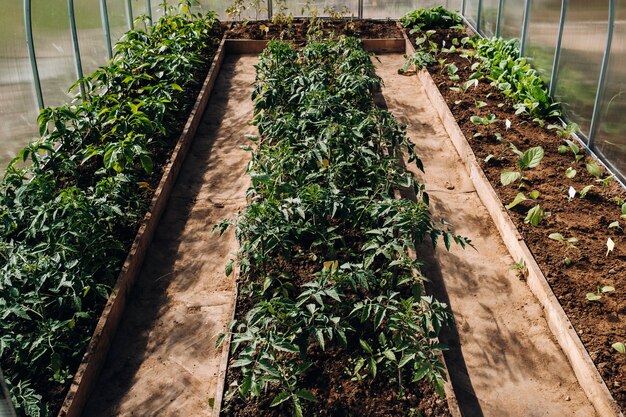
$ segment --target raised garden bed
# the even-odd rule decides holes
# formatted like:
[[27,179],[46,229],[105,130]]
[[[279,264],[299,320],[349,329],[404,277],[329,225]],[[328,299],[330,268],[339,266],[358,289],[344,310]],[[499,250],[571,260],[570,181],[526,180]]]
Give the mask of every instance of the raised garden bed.
[[[63,337],[65,325],[77,335],[61,341],[64,351],[41,352],[29,365],[39,380],[25,380],[13,373],[28,356],[17,360],[23,353],[16,347],[10,333],[2,335],[2,365],[13,388],[18,416],[79,416],[94,384],[123,311],[128,293],[133,284],[206,105],[224,53],[220,24],[211,13],[205,16],[184,14],[163,17],[149,33],[130,31],[118,46],[118,54],[113,62],[82,81],[91,95],[88,100],[55,109],[46,109],[40,117],[42,138],[19,155],[24,160],[31,158],[31,165],[23,168],[12,165],[3,185],[3,205],[23,208],[27,199],[15,203],[10,194],[16,188],[23,195],[33,194],[44,178],[50,181],[45,192],[51,192],[54,204],[63,203],[67,207],[55,210],[53,218],[60,224],[73,219],[70,207],[78,208],[91,202],[89,193],[103,184],[97,181],[110,174],[114,184],[122,174],[122,183],[134,184],[118,202],[130,205],[111,209],[108,219],[99,218],[100,213],[92,209],[90,222],[96,225],[106,220],[116,226],[101,242],[98,235],[93,236],[103,247],[107,264],[94,272],[93,280],[99,288],[84,287],[79,289],[82,297],[74,296],[75,309],[55,311],[23,306],[24,311],[41,314],[42,321],[58,326],[55,331]],[[68,238],[62,243],[53,241],[56,234],[44,214],[41,222],[51,247],[64,244],[66,252],[59,261],[59,270],[37,289],[41,292],[57,294],[59,304],[63,303],[61,288],[77,286],[71,267],[81,272],[85,270],[80,260],[64,259],[65,256],[81,256],[88,261],[87,248],[81,249],[81,229],[74,230],[76,248],[68,247]],[[29,233],[17,228],[3,231],[3,243],[19,244],[28,249]],[[176,30],[187,39],[174,45],[168,44],[171,30]],[[100,196],[100,205],[105,209],[114,203],[108,200],[120,190],[111,189],[109,195]],[[155,109],[149,99],[160,100],[165,95],[170,98]],[[21,174],[33,179],[23,184],[18,181]],[[140,71],[146,64],[151,65],[150,75]],[[136,136],[119,134],[129,127]],[[4,318],[11,316],[10,300]],[[55,151],[49,144],[61,145]],[[123,139],[136,141],[126,145]],[[107,123],[99,124],[100,118],[106,119]],[[177,107],[167,109],[168,102]],[[5,211],[5,219],[13,213]],[[137,59],[143,65],[137,69]],[[49,355],[51,365],[45,365]],[[113,243],[115,250],[106,248]],[[78,158],[78,164],[69,165]],[[12,291],[21,290],[13,285]]]
[[[480,43],[480,54],[462,39],[468,35],[459,29],[439,29],[428,32],[426,26],[407,41],[407,55],[414,57],[415,48],[434,57],[429,67],[418,74],[466,166],[481,198],[490,212],[517,264],[512,266],[518,269],[545,309],[548,323],[569,359],[582,387],[600,415],[621,416],[626,403],[626,355],[618,351],[626,335],[626,321],[622,318],[626,304],[623,278],[626,274],[626,240],[624,233],[623,205],[626,194],[623,189],[598,162],[584,150],[554,116],[556,108],[539,91],[521,106],[516,98],[533,90],[523,85],[534,75],[523,68],[515,76],[520,83],[506,85],[500,67],[490,69],[485,58],[489,53],[500,58],[514,55],[514,45]],[[426,42],[415,40],[426,36]],[[500,80],[492,86],[493,79]],[[515,183],[504,185],[513,179]]]
[[402,32],[395,20],[372,20],[343,18],[344,19],[304,19],[265,21],[235,22],[225,23],[226,34],[229,39],[262,40],[305,40],[313,22],[316,30],[319,23],[324,38],[334,35],[342,34],[366,39],[381,39],[402,38]]
[[[301,61],[298,52],[286,44],[271,44],[259,63],[255,99],[257,124],[261,135],[250,166],[253,184],[248,194],[250,206],[237,221],[238,238],[241,242],[239,288],[235,325],[224,340],[233,347],[225,385],[229,391],[223,408],[219,388],[214,415],[311,415],[358,414],[372,416],[394,414],[435,416],[460,415],[452,394],[450,407],[433,390],[445,390],[445,374],[435,339],[445,314],[436,300],[423,296],[417,262],[407,254],[415,241],[442,235],[447,245],[453,240],[465,245],[465,240],[431,223],[418,185],[419,203],[394,199],[394,187],[413,181],[410,174],[397,166],[395,158],[387,154],[397,146],[411,148],[390,114],[374,106],[370,90],[378,84],[369,59],[356,39],[308,45]],[[290,93],[286,86],[301,81],[300,99],[289,99]],[[405,314],[413,314],[409,333],[399,324]],[[322,85],[306,79],[316,73],[322,77]],[[403,313],[396,309],[396,296],[404,306]],[[366,137],[372,142],[355,145]],[[389,220],[379,224],[386,215]]]

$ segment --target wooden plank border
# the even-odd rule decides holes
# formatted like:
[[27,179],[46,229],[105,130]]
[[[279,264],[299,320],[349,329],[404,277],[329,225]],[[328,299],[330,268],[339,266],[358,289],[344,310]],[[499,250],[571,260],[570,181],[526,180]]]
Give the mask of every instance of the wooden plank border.
[[142,265],[183,163],[202,118],[225,56],[225,38],[222,38],[198,96],[171,156],[164,169],[162,177],[140,226],[113,290],[104,308],[82,360],[57,417],[76,417],[80,416],[96,383],[125,308],[129,294],[141,269]]
[[[527,284],[542,306],[550,329],[567,357],[583,390],[599,415],[605,417],[625,417],[613,397],[551,288],[533,256],[504,207],[504,205],[482,170],[468,142],[430,74],[425,68],[417,73],[417,78],[426,91],[457,151],[460,156],[481,200],[486,207],[513,259],[517,261],[524,260],[527,270]],[[407,54],[412,54],[414,49],[405,32]]]

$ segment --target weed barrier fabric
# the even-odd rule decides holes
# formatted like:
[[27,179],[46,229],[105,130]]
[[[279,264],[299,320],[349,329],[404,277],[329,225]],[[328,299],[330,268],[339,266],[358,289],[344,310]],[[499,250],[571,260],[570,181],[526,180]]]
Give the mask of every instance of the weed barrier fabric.
[[[444,367],[438,356],[443,346],[436,341],[440,329],[450,321],[447,306],[423,294],[420,261],[407,256],[415,242],[442,239],[448,248],[453,242],[464,246],[469,242],[431,219],[423,186],[390,155],[399,147],[411,154],[410,162],[422,168],[403,130],[388,112],[375,107],[371,91],[381,86],[369,56],[358,39],[342,37],[338,40],[313,41],[299,50],[284,42],[271,42],[259,61],[254,95],[255,111],[254,123],[261,135],[249,138],[256,143],[248,170],[253,183],[248,193],[249,206],[234,221],[241,248],[236,260],[241,272],[236,320],[231,326],[231,357],[226,385],[229,389],[222,415],[335,415],[341,413],[379,415],[421,413],[430,416],[450,415],[443,397]],[[402,186],[414,188],[419,202],[394,199],[394,189]],[[226,219],[218,228],[225,230],[234,222]]]

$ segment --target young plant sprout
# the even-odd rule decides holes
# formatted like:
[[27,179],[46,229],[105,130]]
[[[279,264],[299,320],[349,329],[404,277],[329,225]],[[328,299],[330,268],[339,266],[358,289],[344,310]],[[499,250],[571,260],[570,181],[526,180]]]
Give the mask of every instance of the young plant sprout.
[[530,224],[535,227],[539,225],[543,219],[545,215],[545,212],[540,205],[536,205],[527,212],[527,215],[525,219],[524,218],[524,223],[529,224]]
[[603,294],[604,294],[616,291],[614,290],[616,289],[612,286],[600,286],[598,285],[595,292],[590,292],[586,294],[586,296],[587,300],[592,301],[598,301],[602,298]]
[[510,144],[511,149],[518,157],[516,163],[519,171],[513,171],[506,169],[501,173],[501,183],[504,187],[517,181],[521,181],[520,187],[523,187],[523,181],[528,179],[523,176],[523,174],[527,169],[536,168],[541,162],[544,156],[544,152],[543,148],[539,146],[530,148],[524,152],[519,151],[515,145]]
[[498,120],[494,114],[489,114],[489,115],[485,117],[481,117],[476,115],[474,115],[470,117],[470,121],[475,125],[490,125],[495,123],[499,121]]
[[626,344],[622,342],[617,342],[612,344],[612,348],[616,350],[618,352],[622,354],[626,355]]

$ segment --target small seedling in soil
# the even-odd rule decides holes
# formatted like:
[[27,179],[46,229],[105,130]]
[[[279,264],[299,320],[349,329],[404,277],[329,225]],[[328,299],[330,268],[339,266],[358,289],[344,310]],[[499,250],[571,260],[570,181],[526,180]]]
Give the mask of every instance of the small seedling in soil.
[[620,221],[615,221],[611,223],[610,223],[608,227],[609,229],[614,228],[616,228],[622,230],[622,228],[619,222]]
[[610,175],[603,179],[597,179],[596,182],[601,183],[603,188],[606,188],[614,179],[615,178],[614,175]]
[[543,148],[539,146],[531,148],[523,152],[519,151],[513,144],[509,144],[512,150],[518,157],[516,163],[519,171],[517,172],[506,169],[501,173],[501,182],[504,187],[519,180],[522,181],[521,187],[526,179],[523,175],[524,171],[528,169],[537,167],[541,162],[544,156],[544,152]]
[[[564,127],[560,125],[551,124],[546,127],[550,130],[556,130],[556,135],[563,139],[569,139],[572,134],[576,134],[580,131],[579,126],[575,123],[569,123]],[[577,154],[577,152],[574,153]]]
[[558,233],[553,233],[548,236],[551,240],[554,240],[560,242],[565,246],[566,250],[573,249],[577,249],[577,247],[573,244],[578,242],[578,238],[572,237],[566,239],[562,234]]
[[[517,194],[515,198],[512,202],[505,206],[509,210],[516,206],[522,202],[528,200],[524,193],[521,192]],[[534,190],[528,195],[530,195],[530,199],[534,200],[538,199],[540,194],[539,191]]]
[[451,63],[445,66],[445,68],[451,81],[458,82],[460,79],[459,75],[457,74],[458,70],[458,68],[455,64]]
[[572,179],[576,176],[577,172],[577,170],[576,170],[571,167],[570,167],[566,170],[565,175],[566,177],[570,179]]
[[536,205],[527,212],[527,215],[525,219],[524,218],[524,223],[529,224],[530,224],[535,227],[539,225],[543,219],[545,215],[544,211],[540,205]]
[[526,279],[526,278],[528,274],[528,270],[526,266],[524,259],[520,259],[520,261],[512,264],[510,267],[511,270],[514,270],[518,272],[518,277],[523,280]]
[[626,345],[622,342],[617,342],[612,344],[613,349],[614,349],[618,352],[626,355]]
[[475,101],[475,104],[476,108],[480,109],[481,108],[487,106],[487,103],[483,101],[477,100],[479,101]]
[[585,155],[584,154],[580,152],[580,149],[578,145],[572,141],[568,139],[565,139],[566,145],[560,145],[558,149],[558,152],[563,155],[567,153],[569,149],[574,156],[574,163],[576,163],[585,157]]
[[436,63],[435,58],[428,52],[424,50],[419,50],[414,52],[411,56],[405,55],[405,59],[407,59],[402,68],[398,70],[398,74],[405,74],[411,70],[419,71],[423,68],[427,67]]
[[621,218],[626,219],[626,203],[623,203],[621,206]]
[[470,117],[470,121],[475,125],[490,125],[495,123],[499,121],[498,120],[494,114],[489,114],[489,115],[485,117],[481,117],[476,115]]
[[598,179],[600,179],[602,172],[601,173],[601,169],[595,162],[591,162],[586,164],[586,168],[589,174],[597,178]]
[[597,292],[590,292],[586,294],[586,298],[590,301],[598,301],[602,298],[603,294],[609,293],[615,291],[615,288],[611,286],[597,286],[596,291]]
[[594,186],[592,185],[588,185],[581,189],[581,191],[579,193],[580,198],[585,198],[588,193]]

